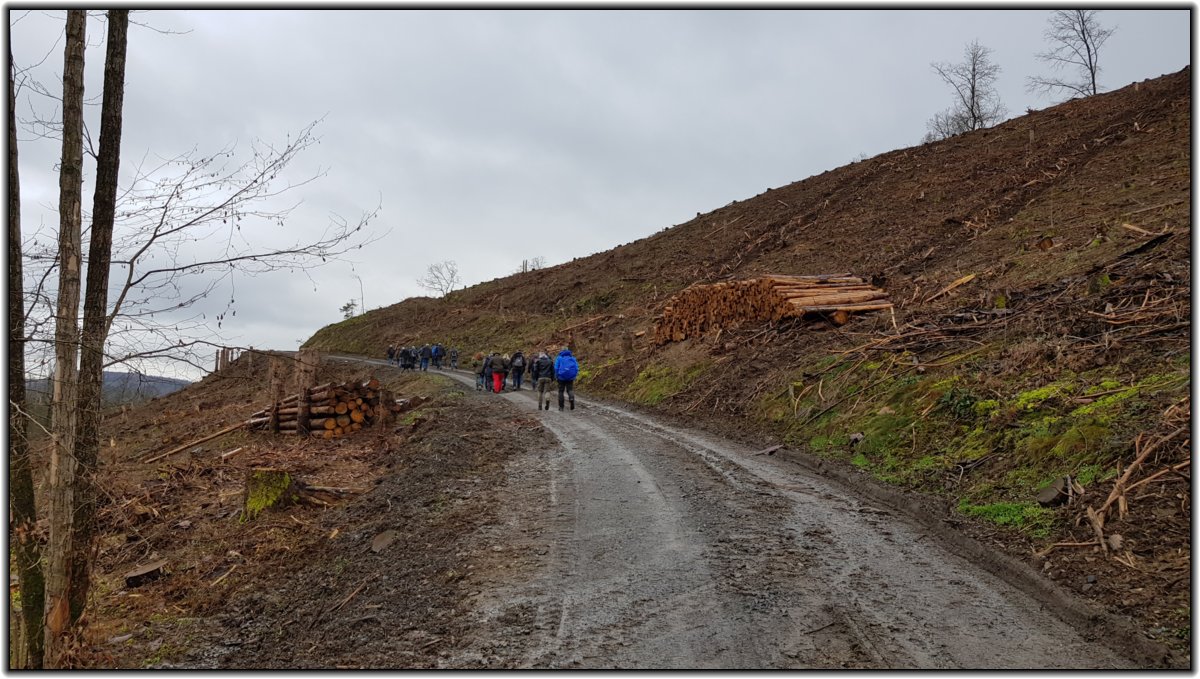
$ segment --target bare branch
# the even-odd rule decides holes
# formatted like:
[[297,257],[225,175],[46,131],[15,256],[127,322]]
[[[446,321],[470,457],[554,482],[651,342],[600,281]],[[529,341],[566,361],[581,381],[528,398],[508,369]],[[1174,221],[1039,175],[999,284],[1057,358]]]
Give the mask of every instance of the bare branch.
[[429,265],[425,276],[416,280],[418,285],[440,296],[445,296],[454,290],[461,282],[457,264],[452,259]]
[[1001,120],[1007,111],[999,99],[996,84],[1001,68],[991,60],[992,50],[974,41],[965,46],[962,63],[931,63],[934,72],[954,91],[953,103],[949,109],[936,115],[927,123],[928,132],[925,138],[926,142],[992,126]]
[[1059,72],[1065,70],[1074,73],[1074,78],[1067,76],[1031,76],[1027,78],[1027,91],[1048,95],[1065,92],[1069,95],[1090,96],[1099,92],[1098,75],[1100,71],[1099,60],[1100,49],[1116,29],[1102,27],[1097,18],[1098,10],[1073,9],[1052,11],[1044,36],[1050,44],[1050,49],[1036,55],[1039,60],[1047,63],[1052,71]]

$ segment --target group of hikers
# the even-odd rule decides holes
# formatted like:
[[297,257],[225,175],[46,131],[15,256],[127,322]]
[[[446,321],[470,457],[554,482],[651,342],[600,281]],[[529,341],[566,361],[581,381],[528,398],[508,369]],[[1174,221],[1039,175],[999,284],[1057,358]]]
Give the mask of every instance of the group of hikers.
[[447,349],[439,343],[421,345],[421,347],[401,347],[397,349],[395,345],[389,345],[386,352],[388,364],[398,367],[402,370],[416,370],[427,371],[431,364],[436,369],[444,369],[444,363],[448,361],[450,369],[457,369],[459,354],[456,348]]
[[505,391],[507,381],[511,380],[512,390],[520,390],[528,371],[530,389],[537,392],[538,410],[550,410],[551,383],[557,384],[559,411],[565,410],[564,394],[572,411],[575,407],[574,382],[578,375],[578,363],[569,348],[564,347],[552,360],[546,350],[529,359],[519,350],[510,355],[494,351],[489,354],[478,352],[472,358],[472,369],[476,376],[476,389],[497,393]]
[[[568,402],[571,410],[575,409],[574,385],[579,369],[578,363],[569,348],[563,347],[553,359],[545,350],[530,358],[519,350],[511,354],[477,352],[471,359],[471,368],[476,377],[476,390],[503,393],[510,379],[512,391],[520,390],[527,374],[530,389],[537,392],[539,410],[550,410],[552,383],[557,385],[559,411],[564,410]],[[430,365],[439,370],[444,369],[444,362],[448,360],[450,369],[458,370],[459,351],[455,348],[446,349],[439,343],[400,348],[390,344],[386,352],[388,363],[401,369],[427,371]]]

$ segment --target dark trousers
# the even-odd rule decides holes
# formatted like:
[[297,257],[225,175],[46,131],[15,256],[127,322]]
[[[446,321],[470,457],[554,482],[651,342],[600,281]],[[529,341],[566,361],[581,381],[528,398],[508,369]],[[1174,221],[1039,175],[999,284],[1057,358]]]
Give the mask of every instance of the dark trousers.
[[493,375],[493,371],[489,368],[484,368],[483,374],[485,385],[486,390],[490,392],[493,391],[494,386]]
[[564,390],[569,397],[572,410],[574,406],[574,392],[573,390],[574,380],[570,380],[566,381],[558,381],[558,404],[561,411],[564,407]]
[[519,369],[512,369],[512,378],[513,388],[516,390],[520,390],[523,379],[524,369],[523,368]]

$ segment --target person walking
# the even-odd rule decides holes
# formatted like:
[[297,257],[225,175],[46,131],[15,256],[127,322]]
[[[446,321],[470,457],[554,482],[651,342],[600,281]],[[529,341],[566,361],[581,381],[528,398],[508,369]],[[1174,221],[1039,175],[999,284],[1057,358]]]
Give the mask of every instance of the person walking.
[[484,379],[484,387],[487,392],[492,392],[493,390],[494,384],[492,372],[492,360],[494,353],[485,355],[483,359],[482,368]]
[[457,348],[451,348],[449,352],[449,356],[451,367],[452,369],[457,370],[458,368],[458,359],[459,357]]
[[513,388],[516,392],[520,390],[526,366],[526,362],[525,357],[522,351],[518,350],[512,356],[510,363],[510,368],[512,379]]
[[476,390],[480,391],[484,389],[483,356],[478,352],[472,356],[471,368],[476,377]]
[[392,366],[395,358],[396,350],[394,345],[390,344],[387,348],[386,354],[387,358],[387,365]]
[[509,368],[509,357],[506,355],[501,355],[495,351],[492,356],[492,371],[494,383],[494,391],[501,394],[505,389],[505,382]]
[[574,410],[575,405],[574,392],[574,382],[578,373],[578,363],[569,348],[565,347],[559,353],[554,362],[554,373],[558,383],[558,403],[560,412],[564,410],[564,390],[569,397],[570,409]]
[[432,348],[428,343],[422,346],[419,353],[420,359],[420,371],[427,371],[432,355]]
[[553,380],[554,367],[553,362],[547,353],[542,351],[533,362],[530,368],[531,387],[536,387],[539,412],[543,409],[543,402],[546,410],[550,409],[550,403],[548,391]]

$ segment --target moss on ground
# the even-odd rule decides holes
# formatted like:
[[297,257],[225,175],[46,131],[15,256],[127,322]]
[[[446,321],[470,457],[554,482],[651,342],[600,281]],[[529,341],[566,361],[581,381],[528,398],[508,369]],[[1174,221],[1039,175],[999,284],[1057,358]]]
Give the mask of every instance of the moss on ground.
[[[1188,390],[1188,365],[1175,361],[1166,373],[1149,375],[1135,382],[1123,381],[1107,367],[1078,373],[1063,370],[1038,387],[1019,383],[1024,374],[1017,373],[1007,382],[998,382],[979,366],[1004,361],[1002,348],[956,363],[924,373],[908,370],[902,358],[892,363],[889,377],[882,361],[857,364],[827,356],[808,364],[808,375],[821,374],[823,399],[810,389],[798,400],[802,383],[755,401],[752,416],[781,430],[786,444],[802,447],[819,456],[848,463],[885,482],[956,497],[962,513],[1044,538],[1053,530],[1055,512],[1036,505],[1036,492],[1057,478],[1069,474],[1086,487],[1114,478],[1116,464],[1132,443],[1128,432],[1137,431],[1143,419],[1161,410],[1162,398],[1178,399]],[[671,384],[665,373],[652,382]],[[863,435],[851,446],[852,433]],[[794,381],[801,370],[788,377]]]
[[656,405],[688,388],[690,384],[706,370],[708,363],[700,363],[683,370],[665,366],[651,366],[642,370],[622,395],[630,401],[643,405]]
[[251,472],[250,477],[247,482],[247,491],[242,518],[243,521],[251,520],[264,510],[289,499],[287,495],[292,487],[292,479],[287,473],[279,470],[256,469]]
[[1035,537],[1047,537],[1053,528],[1056,520],[1054,512],[1031,502],[998,502],[986,504],[973,504],[963,499],[958,506],[958,510],[966,515],[978,517],[999,525],[1017,528]]

